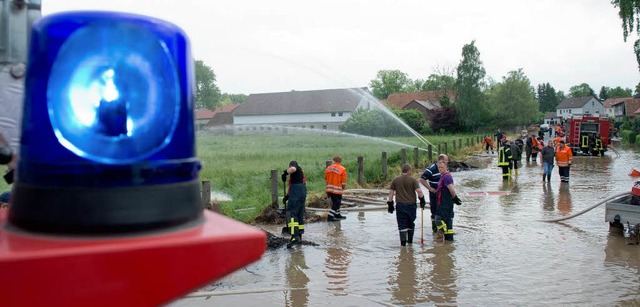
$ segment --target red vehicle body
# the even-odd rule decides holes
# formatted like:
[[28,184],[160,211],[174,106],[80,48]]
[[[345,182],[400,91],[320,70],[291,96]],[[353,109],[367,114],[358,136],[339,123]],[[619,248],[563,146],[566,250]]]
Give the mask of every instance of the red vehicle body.
[[574,154],[581,152],[585,155],[590,155],[589,150],[581,146],[581,142],[585,136],[590,140],[595,140],[595,137],[599,136],[602,141],[602,145],[605,151],[607,150],[607,146],[611,143],[611,136],[613,124],[611,120],[606,116],[574,116],[566,121],[564,125],[565,131],[566,132],[565,139],[566,145],[573,149]]

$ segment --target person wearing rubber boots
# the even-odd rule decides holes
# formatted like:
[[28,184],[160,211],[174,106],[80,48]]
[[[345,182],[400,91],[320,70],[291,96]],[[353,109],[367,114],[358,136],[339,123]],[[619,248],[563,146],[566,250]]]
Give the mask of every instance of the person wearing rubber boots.
[[442,158],[437,161],[441,178],[438,185],[437,192],[438,205],[437,205],[435,218],[439,237],[443,237],[444,241],[453,241],[453,225],[454,211],[453,204],[461,205],[461,201],[458,197],[455,191],[453,177],[449,172],[447,163]]
[[498,165],[502,170],[502,180],[510,180],[510,160],[512,159],[511,148],[508,141],[504,139],[504,142],[499,146],[498,151]]
[[389,213],[394,213],[394,193],[396,202],[395,206],[396,216],[400,238],[401,246],[406,246],[407,243],[412,244],[415,226],[416,210],[417,210],[416,199],[416,193],[420,201],[420,205],[423,210],[426,205],[426,201],[419,183],[412,175],[412,168],[410,164],[404,164],[402,167],[402,174],[394,178],[391,182],[389,190],[387,204]]
[[343,192],[346,187],[347,179],[347,172],[345,168],[341,163],[341,156],[334,156],[332,160],[334,163],[327,167],[325,171],[326,192],[328,197],[331,199],[332,205],[327,217],[328,221],[336,221],[347,218],[342,216],[340,212],[342,196]]
[[[436,190],[441,176],[438,169],[437,163],[433,163],[426,169],[420,177],[420,181],[422,185],[426,187],[429,192],[431,218],[432,228],[433,233],[437,232],[435,221],[435,212],[437,203],[437,199]],[[442,153],[438,158],[442,157],[448,164],[448,157]]]
[[289,248],[296,244],[301,244],[302,236],[304,232],[304,220],[306,196],[306,180],[302,168],[298,165],[297,161],[291,161],[288,168],[284,170],[281,178],[285,183],[289,174],[290,174],[288,192],[284,198],[287,210],[286,215],[287,221],[287,225],[290,231],[291,239],[287,246]]

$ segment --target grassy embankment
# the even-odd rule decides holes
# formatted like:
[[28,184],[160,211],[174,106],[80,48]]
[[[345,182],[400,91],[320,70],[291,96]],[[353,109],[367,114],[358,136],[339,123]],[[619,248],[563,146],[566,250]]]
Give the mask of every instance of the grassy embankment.
[[[347,188],[357,188],[357,156],[364,156],[364,188],[386,186],[387,182],[383,182],[381,163],[382,152],[386,150],[388,158],[388,181],[398,174],[402,160],[401,149],[407,147],[407,162],[413,163],[413,147],[426,148],[416,137],[388,138],[392,141],[412,145],[408,147],[368,138],[309,135],[289,135],[285,136],[269,135],[217,136],[199,134],[197,139],[198,155],[202,162],[203,168],[200,174],[201,179],[211,181],[212,190],[229,195],[233,200],[221,202],[222,212],[227,216],[249,223],[267,206],[271,204],[271,187],[270,170],[278,170],[279,195],[282,196],[282,184],[279,176],[291,160],[297,160],[304,171],[307,180],[308,200],[324,193],[324,177],[325,161],[330,159],[335,155],[340,155],[349,174]],[[438,144],[448,143],[448,152],[453,160],[460,160],[481,147],[477,145],[469,148],[465,147],[467,139],[476,135],[459,134],[444,136],[426,136],[427,140],[434,145],[434,160]],[[420,169],[429,163],[427,152],[421,150],[419,155]],[[452,141],[461,139],[463,143],[463,149],[453,150]]]

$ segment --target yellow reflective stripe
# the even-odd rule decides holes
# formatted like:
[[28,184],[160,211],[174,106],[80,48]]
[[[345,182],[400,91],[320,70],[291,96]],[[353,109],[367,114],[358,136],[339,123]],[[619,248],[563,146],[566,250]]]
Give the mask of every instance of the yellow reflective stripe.
[[443,233],[446,234],[454,234],[453,229],[448,229],[450,230],[447,230]]
[[304,230],[304,224],[298,226],[299,230]]

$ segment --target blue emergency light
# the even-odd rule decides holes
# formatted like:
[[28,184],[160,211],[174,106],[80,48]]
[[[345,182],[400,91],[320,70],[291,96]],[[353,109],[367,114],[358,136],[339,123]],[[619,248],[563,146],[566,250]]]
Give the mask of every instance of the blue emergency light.
[[182,30],[170,23],[149,17],[123,13],[101,12],[69,12],[46,16],[33,25],[26,78],[21,146],[9,220],[14,226],[37,231],[79,233],[124,232],[162,228],[196,220],[202,216],[198,175],[200,164],[196,156],[193,112],[195,73],[188,40]]

